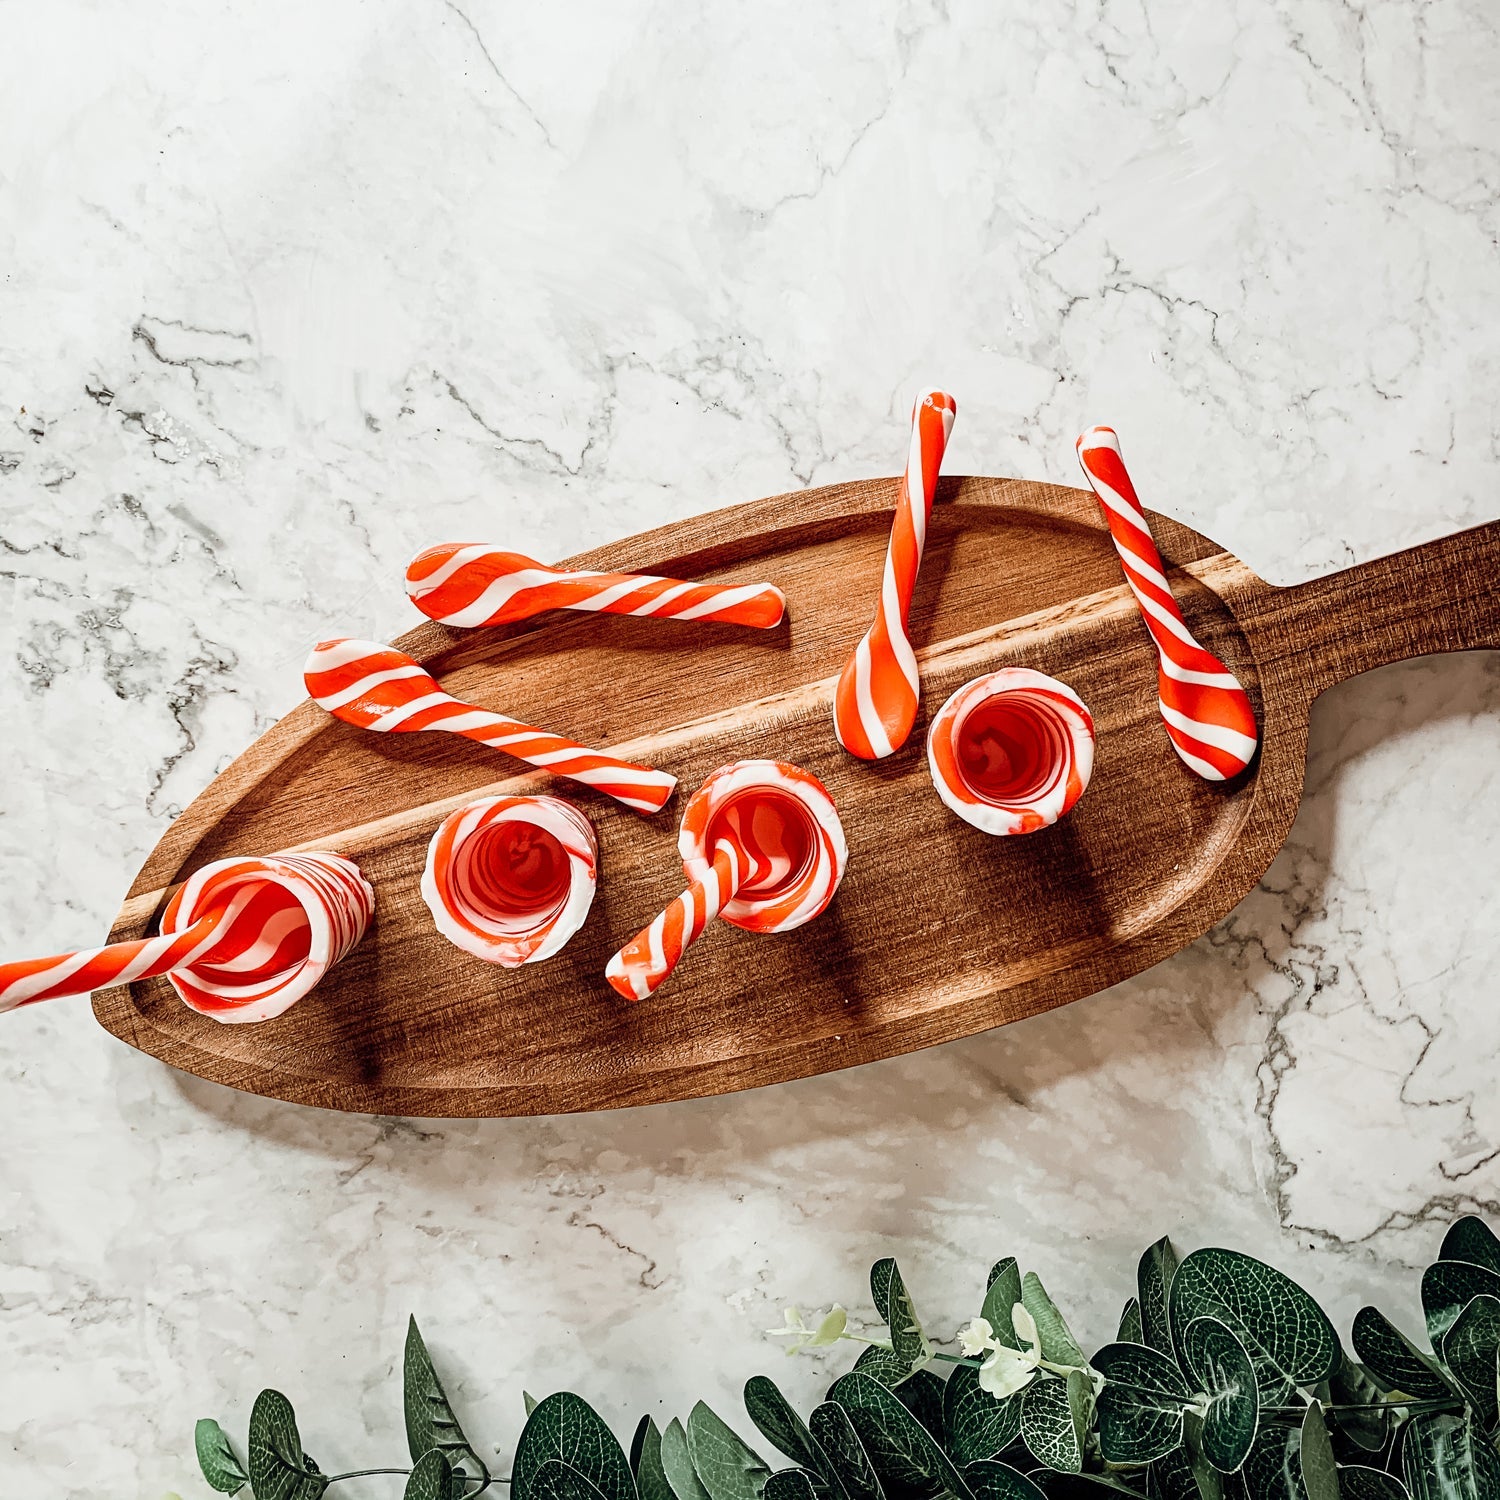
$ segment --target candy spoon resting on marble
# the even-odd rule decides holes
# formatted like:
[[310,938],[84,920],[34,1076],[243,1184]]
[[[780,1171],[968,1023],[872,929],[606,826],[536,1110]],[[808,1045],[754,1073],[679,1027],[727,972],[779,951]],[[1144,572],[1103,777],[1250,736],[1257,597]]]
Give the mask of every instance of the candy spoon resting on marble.
[[1245,771],[1256,753],[1258,734],[1253,708],[1240,682],[1221,660],[1201,646],[1187,626],[1171,592],[1162,561],[1122,457],[1118,436],[1111,428],[1101,426],[1089,429],[1076,441],[1080,464],[1102,507],[1129,586],[1158,653],[1159,708],[1172,746],[1185,765],[1205,780],[1226,781]]
[[834,730],[841,745],[852,754],[869,761],[889,756],[905,742],[916,719],[919,685],[916,657],[907,633],[908,614],[925,543],[926,528],[934,500],[941,461],[956,412],[954,397],[931,389],[919,395],[914,407],[907,463],[899,491],[874,623],[857,645],[837,684],[834,705]]
[[518,720],[470,705],[448,694],[418,662],[391,646],[339,637],[317,645],[306,662],[304,677],[309,695],[328,712],[351,725],[379,732],[446,731],[503,751],[535,767],[597,789],[643,815],[659,811],[671,797],[677,780],[667,773],[612,757]]
[[454,627],[483,627],[518,621],[549,610],[561,608],[628,615],[730,623],[768,629],[777,626],[784,616],[786,600],[780,590],[769,584],[724,585],[702,584],[653,575],[554,569],[520,554],[480,544],[444,544],[424,549],[406,567],[406,592],[421,611],[436,621]]

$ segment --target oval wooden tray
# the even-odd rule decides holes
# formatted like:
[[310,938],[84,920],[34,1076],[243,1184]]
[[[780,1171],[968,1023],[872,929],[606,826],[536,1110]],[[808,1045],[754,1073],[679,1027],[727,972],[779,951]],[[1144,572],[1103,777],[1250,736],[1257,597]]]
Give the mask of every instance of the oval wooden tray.
[[[1292,589],[1274,589],[1201,535],[1159,516],[1152,523],[1188,623],[1240,676],[1262,717],[1263,754],[1239,783],[1212,787],[1188,773],[1171,751],[1157,715],[1154,658],[1092,495],[1080,490],[972,476],[942,481],[914,604],[913,634],[922,667],[923,713],[909,742],[887,762],[856,762],[836,745],[830,719],[834,681],[873,612],[897,480],[878,480],[798,492],[696,518],[573,558],[572,565],[779,583],[790,599],[790,621],[775,632],[558,612],[517,626],[463,633],[425,624],[398,642],[461,696],[675,772],[682,786],[668,810],[649,820],[450,736],[377,736],[341,724],[305,702],[253,745],[171,827],[134,882],[110,940],[153,932],[172,885],[209,859],[295,848],[335,849],[356,859],[378,890],[377,922],[355,954],[281,1019],[227,1027],[187,1010],[162,979],[97,993],[94,1012],[113,1034],[179,1068],[251,1092],[330,1108],[422,1116],[516,1115],[596,1109],[725,1092],[841,1068],[968,1035],[1079,998],[1147,967],[1198,937],[1256,883],[1289,829],[1301,790],[1309,704],[1332,681],[1401,656],[1500,644],[1500,522]],[[849,874],[828,913],[801,932],[765,938],[722,926],[706,935],[656,997],[631,1006],[603,981],[605,961],[682,887],[675,828],[683,800],[717,765],[749,755],[785,758],[810,768],[831,789],[849,834]],[[572,798],[597,824],[603,860],[599,896],[584,930],[551,962],[507,972],[463,954],[437,935],[417,889],[428,840],[443,815],[476,794],[545,788]],[[1028,665],[1069,681],[1095,713],[1099,737],[1094,783],[1072,814],[1053,828],[1021,839],[989,839],[947,813],[926,778],[925,719],[963,680],[1005,664]]]

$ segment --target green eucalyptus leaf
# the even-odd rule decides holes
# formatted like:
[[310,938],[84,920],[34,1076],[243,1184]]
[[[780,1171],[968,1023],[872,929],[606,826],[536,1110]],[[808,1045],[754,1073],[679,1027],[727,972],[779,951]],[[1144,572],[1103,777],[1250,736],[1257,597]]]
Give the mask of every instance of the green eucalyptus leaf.
[[661,1453],[662,1435],[654,1420],[648,1415],[643,1417],[632,1445],[631,1467],[635,1477],[640,1500],[677,1500],[664,1468]]
[[941,1444],[944,1437],[943,1414],[944,1381],[931,1370],[919,1370],[894,1389],[894,1394],[936,1441]]
[[1015,1257],[1007,1257],[995,1263],[989,1274],[986,1294],[981,1314],[991,1326],[995,1340],[1011,1348],[1020,1349],[1022,1345],[1013,1328],[1012,1313],[1014,1306],[1022,1300],[1022,1279]]
[[1115,1341],[1122,1343],[1144,1344],[1146,1342],[1139,1301],[1135,1298],[1131,1298],[1125,1304],[1120,1317]]
[[549,1458],[542,1462],[528,1478],[528,1493],[536,1500],[604,1500],[602,1493],[584,1474],[570,1464],[556,1458]]
[[488,1470],[468,1442],[439,1380],[414,1316],[409,1319],[403,1362],[403,1404],[409,1456],[414,1463],[434,1448],[442,1453],[457,1476],[482,1480],[488,1477]]
[[663,1431],[661,1436],[660,1453],[663,1471],[677,1500],[711,1500],[693,1466],[685,1429],[675,1417]]
[[1472,1215],[1466,1215],[1455,1221],[1445,1235],[1439,1253],[1439,1260],[1453,1260],[1471,1263],[1500,1274],[1500,1240],[1483,1220]]
[[[1223,1500],[1222,1476],[1204,1460],[1190,1452],[1185,1443],[1151,1464],[1147,1472],[1147,1492],[1151,1500]],[[1185,1422],[1185,1430],[1191,1426],[1191,1422]]]
[[[530,1500],[531,1484],[544,1464],[554,1459],[577,1472],[608,1500],[637,1500],[636,1486],[625,1453],[611,1431],[587,1402],[569,1391],[552,1394],[538,1403],[521,1432],[512,1469],[511,1500]],[[552,1484],[573,1483],[567,1475],[551,1475]]]
[[1338,1369],[1328,1383],[1328,1414],[1335,1419],[1331,1422],[1336,1456],[1342,1463],[1374,1463],[1388,1448],[1395,1405],[1385,1401],[1386,1390],[1364,1365],[1343,1355]]
[[328,1485],[327,1476],[323,1475],[302,1448],[293,1409],[286,1397],[277,1391],[268,1389],[261,1392],[254,1404],[249,1425],[248,1472],[255,1500],[318,1500]]
[[1275,1425],[1262,1425],[1240,1474],[1248,1500],[1309,1500],[1304,1484],[1300,1459],[1301,1435],[1299,1429]]
[[1461,1384],[1481,1424],[1488,1427],[1495,1423],[1497,1415],[1497,1357],[1500,1353],[1500,1298],[1480,1294],[1467,1303],[1442,1339],[1443,1362]]
[[893,1351],[909,1373],[928,1364],[932,1352],[894,1258],[885,1258],[872,1265],[870,1276],[872,1298],[879,1315],[888,1323]]
[[1182,1443],[1184,1409],[1192,1394],[1175,1361],[1155,1349],[1141,1344],[1115,1343],[1098,1350],[1091,1363],[1105,1379],[1097,1398],[1097,1423],[1100,1451],[1107,1464],[1141,1465],[1163,1457]]
[[1061,1314],[1046,1292],[1040,1279],[1034,1272],[1027,1272],[1022,1280],[1021,1301],[1036,1323],[1043,1357],[1053,1363],[1072,1366],[1083,1366],[1086,1359]]
[[955,1465],[934,1438],[889,1389],[857,1369],[843,1376],[830,1390],[830,1399],[842,1406],[885,1489],[927,1497],[945,1488],[961,1500],[974,1500]]
[[763,1460],[703,1402],[699,1401],[692,1410],[686,1426],[688,1449],[695,1470],[712,1500],[759,1500],[770,1470]]
[[809,1418],[810,1431],[836,1473],[849,1500],[885,1500],[884,1489],[871,1461],[843,1407],[833,1401],[825,1401],[813,1410]]
[[1475,1297],[1483,1295],[1500,1297],[1500,1274],[1478,1265],[1459,1261],[1443,1260],[1430,1265],[1422,1275],[1421,1298],[1429,1338],[1435,1350],[1441,1348],[1442,1339],[1465,1306]]
[[454,1482],[454,1472],[445,1455],[436,1448],[416,1459],[403,1492],[403,1500],[452,1500],[458,1492]]
[[1500,1457],[1468,1419],[1445,1414],[1415,1416],[1406,1425],[1402,1450],[1403,1478],[1412,1500],[1496,1500],[1500,1495]]
[[1164,1236],[1145,1250],[1139,1260],[1137,1270],[1137,1299],[1139,1307],[1143,1342],[1162,1353],[1176,1357],[1170,1328],[1169,1313],[1170,1288],[1178,1265],[1178,1258],[1169,1238]]
[[1034,1481],[1009,1465],[992,1459],[982,1459],[966,1465],[963,1472],[965,1478],[977,1500],[1046,1500],[1045,1494]]
[[1015,1441],[1020,1432],[1020,1395],[999,1400],[980,1386],[978,1370],[971,1366],[956,1367],[944,1387],[942,1400],[943,1438],[946,1449],[957,1464],[963,1467],[995,1458]]
[[1188,1372],[1208,1400],[1202,1427],[1201,1444],[1204,1457],[1221,1473],[1238,1473],[1248,1456],[1259,1428],[1260,1404],[1254,1367],[1243,1345],[1229,1327],[1213,1317],[1194,1318],[1183,1332],[1183,1356]]
[[1365,1306],[1357,1313],[1352,1326],[1352,1341],[1356,1354],[1375,1379],[1388,1391],[1397,1391],[1418,1399],[1436,1399],[1452,1394],[1453,1387],[1431,1356],[1421,1350],[1373,1306]]
[[903,1382],[911,1378],[913,1373],[909,1365],[894,1351],[875,1346],[866,1346],[856,1360],[854,1368],[869,1375],[890,1389],[895,1389]]
[[771,1474],[766,1480],[763,1492],[765,1500],[814,1500],[817,1494],[812,1473],[800,1468],[789,1468]]
[[744,1391],[744,1404],[751,1421],[767,1440],[802,1469],[811,1472],[820,1487],[837,1486],[837,1480],[806,1424],[793,1408],[773,1381],[764,1376],[754,1376],[747,1382]]
[[1212,1248],[1193,1252],[1178,1265],[1169,1290],[1169,1321],[1175,1339],[1196,1316],[1214,1317],[1229,1327],[1245,1348],[1255,1367],[1262,1406],[1285,1405],[1297,1388],[1311,1386],[1329,1378],[1338,1367],[1342,1351],[1338,1337],[1327,1316],[1307,1292],[1275,1268],[1238,1252]]
[[1067,1381],[1056,1378],[1040,1378],[1028,1385],[1021,1396],[1021,1436],[1028,1450],[1040,1464],[1060,1472],[1076,1474],[1082,1470],[1084,1430],[1079,1424],[1074,1404],[1070,1399]]
[[1309,1500],[1341,1500],[1335,1459],[1330,1435],[1319,1403],[1315,1401],[1308,1404],[1302,1421],[1299,1460],[1304,1488]]
[[1381,1469],[1357,1464],[1341,1464],[1338,1475],[1342,1500],[1410,1500],[1404,1484],[1395,1476]]
[[248,1482],[249,1476],[236,1454],[221,1426],[214,1418],[204,1418],[197,1422],[195,1428],[195,1447],[198,1463],[205,1479],[210,1486],[221,1493],[234,1494]]

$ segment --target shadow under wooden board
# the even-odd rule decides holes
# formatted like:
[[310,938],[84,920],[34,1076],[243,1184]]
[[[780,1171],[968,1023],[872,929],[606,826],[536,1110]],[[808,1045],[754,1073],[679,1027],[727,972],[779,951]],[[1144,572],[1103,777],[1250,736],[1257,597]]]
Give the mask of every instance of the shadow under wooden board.
[[[676,773],[680,792],[664,813],[643,819],[580,787],[516,769],[503,755],[445,735],[380,736],[356,730],[305,702],[259,740],[181,815],[137,876],[110,940],[153,933],[172,887],[207,860],[297,848],[333,850],[354,857],[378,891],[376,922],[358,949],[283,1017],[255,1025],[221,1025],[184,1007],[163,979],[96,993],[95,1015],[111,1032],[179,1069],[266,1096],[337,1109],[437,1117],[555,1113],[657,1102],[764,1085],[900,1054],[1031,1015],[1104,988],[1179,950],[1219,919],[1258,881],[1290,827],[1302,788],[1309,705],[1332,682],[1395,659],[1500,644],[1500,521],[1294,588],[1273,588],[1205,537],[1158,515],[1151,519],[1187,622],[1248,688],[1263,729],[1261,756],[1238,782],[1212,786],[1189,773],[1172,752],[1157,713],[1155,659],[1093,497],[1083,490],[971,476],[941,482],[912,613],[924,704],[910,741],[886,762],[858,762],[837,746],[830,723],[834,681],[874,610],[897,480],[877,480],[793,493],[693,519],[586,553],[571,565],[780,584],[790,617],[777,631],[559,612],[501,629],[461,632],[426,624],[397,642],[462,697]],[[682,888],[675,829],[684,799],[716,766],[748,756],[786,759],[811,769],[833,793],[849,837],[849,873],[828,912],[796,933],[758,937],[718,923],[653,998],[626,1004],[603,979],[607,958]],[[596,822],[602,855],[599,894],[585,928],[552,961],[507,971],[463,954],[437,934],[417,889],[429,838],[443,815],[476,794],[546,789],[573,799]],[[954,818],[932,791],[925,760],[926,719],[962,681],[1004,665],[1030,666],[1066,680],[1093,710],[1098,736],[1094,781],[1071,815],[1026,838],[992,839]]]

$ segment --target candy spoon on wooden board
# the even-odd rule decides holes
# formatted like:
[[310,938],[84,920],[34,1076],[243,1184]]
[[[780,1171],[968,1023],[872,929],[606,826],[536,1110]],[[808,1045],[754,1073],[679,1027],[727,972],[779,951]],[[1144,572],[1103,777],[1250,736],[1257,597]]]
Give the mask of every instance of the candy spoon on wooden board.
[[695,583],[655,575],[552,568],[523,555],[477,544],[438,544],[419,553],[406,568],[405,583],[408,596],[426,616],[451,627],[485,627],[522,620],[550,610],[563,609],[692,621],[730,623],[765,629],[775,628],[785,616],[786,600],[779,589],[769,584],[722,585]]
[[1080,464],[1101,504],[1129,586],[1157,651],[1160,711],[1171,745],[1186,766],[1207,781],[1229,780],[1243,772],[1253,759],[1259,739],[1255,716],[1247,694],[1234,674],[1192,635],[1173,596],[1148,522],[1124,464],[1117,433],[1102,426],[1089,429],[1076,441]]
[[874,622],[857,645],[840,678],[834,701],[834,727],[839,743],[852,754],[867,761],[889,756],[905,742],[916,719],[919,688],[917,661],[908,635],[907,623],[943,455],[956,412],[955,398],[941,391],[931,390],[920,393],[913,408],[907,464],[897,499]]
[[518,720],[470,705],[448,694],[418,662],[392,647],[339,637],[317,645],[307,660],[304,675],[310,697],[330,714],[357,727],[378,732],[448,731],[502,751],[535,767],[597,789],[635,811],[648,815],[660,810],[671,797],[677,780],[667,773],[612,757]]

